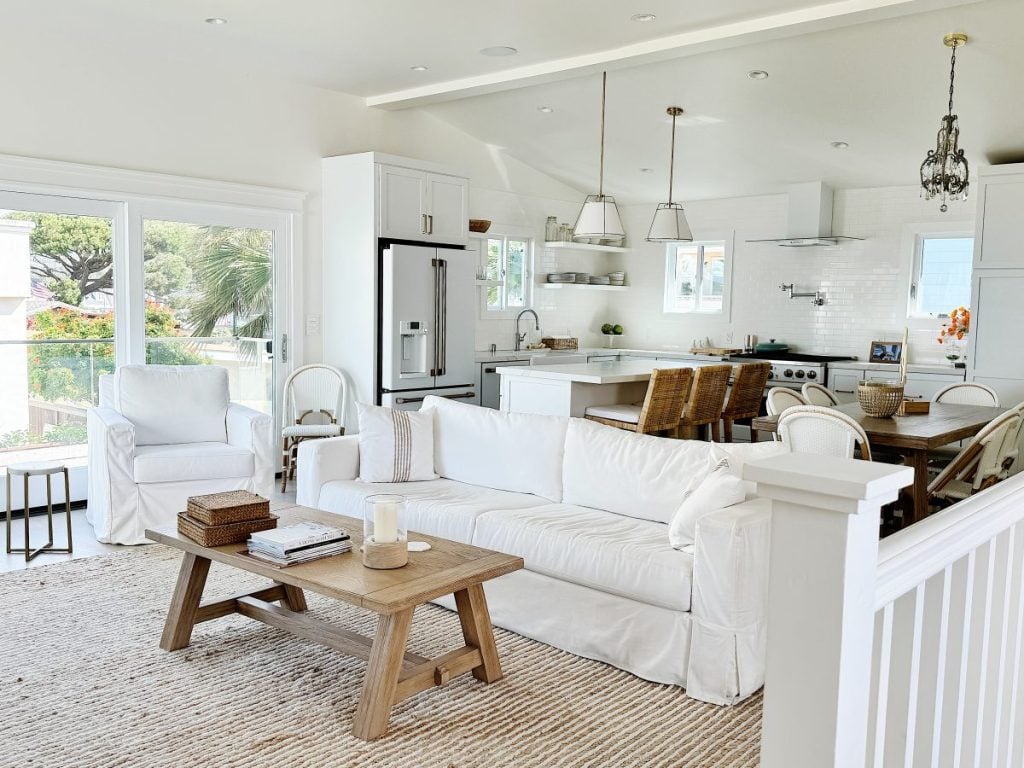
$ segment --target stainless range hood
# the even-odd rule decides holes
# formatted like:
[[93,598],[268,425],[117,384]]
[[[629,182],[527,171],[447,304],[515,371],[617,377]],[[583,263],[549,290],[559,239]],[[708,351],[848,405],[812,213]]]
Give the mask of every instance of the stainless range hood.
[[754,239],[746,242],[770,242],[785,247],[837,246],[843,241],[854,241],[864,239],[832,234],[833,193],[831,188],[819,181],[792,185],[788,187],[789,206],[787,228],[788,236],[784,238]]

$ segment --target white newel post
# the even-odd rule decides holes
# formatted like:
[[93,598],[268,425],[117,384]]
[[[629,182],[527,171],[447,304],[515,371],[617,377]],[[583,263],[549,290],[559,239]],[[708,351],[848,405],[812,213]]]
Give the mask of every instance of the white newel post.
[[912,468],[824,456],[793,453],[745,465],[744,478],[757,482],[758,495],[773,500],[767,618],[767,650],[761,762],[762,768],[860,768],[864,767],[874,621],[880,507],[896,499],[899,489],[912,483]]

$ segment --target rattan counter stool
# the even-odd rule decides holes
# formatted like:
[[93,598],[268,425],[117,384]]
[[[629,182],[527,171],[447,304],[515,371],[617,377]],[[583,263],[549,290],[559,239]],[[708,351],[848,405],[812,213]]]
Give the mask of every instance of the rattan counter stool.
[[[54,554],[72,554],[72,526],[70,502],[69,474],[66,466],[60,462],[26,462],[7,466],[6,473],[6,553],[11,554],[24,553],[25,561],[29,561],[41,553]],[[47,504],[48,541],[45,545],[32,549],[30,541],[30,518],[29,485],[32,476],[45,476]],[[52,489],[51,479],[54,474],[63,474],[67,541],[66,548],[54,548]],[[12,477],[23,477],[23,485],[24,547],[12,549]]]
[[697,368],[688,401],[679,424],[680,436],[687,439],[698,438],[701,431],[710,430],[711,441],[718,442],[720,438],[720,424],[722,417],[729,377],[732,373],[733,365],[712,365]]
[[665,434],[674,438],[691,386],[693,371],[689,368],[653,369],[643,404],[618,404],[588,407],[585,411],[585,418],[606,425],[643,434]]

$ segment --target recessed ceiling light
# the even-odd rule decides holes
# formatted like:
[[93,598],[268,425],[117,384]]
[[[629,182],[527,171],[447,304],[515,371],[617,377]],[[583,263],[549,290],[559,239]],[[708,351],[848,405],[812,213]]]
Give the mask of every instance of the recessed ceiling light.
[[422,65],[417,65],[409,67],[412,71],[419,72],[427,71],[429,67]]
[[226,18],[216,17],[205,18],[205,23],[213,25],[223,25],[227,23]]
[[641,173],[649,174],[654,172],[652,168],[650,168],[645,167],[639,169]]
[[763,80],[767,79],[769,75],[767,71],[761,70],[752,70],[747,73],[748,77],[755,80]]
[[516,48],[508,46],[492,46],[480,50],[479,53],[485,56],[494,57],[501,57],[514,55],[519,52]]
[[849,147],[848,143],[844,141],[834,141],[830,143],[831,147],[835,149],[845,149]]
[[648,22],[652,22],[656,20],[656,15],[651,13],[638,13],[631,16],[631,20],[635,22],[639,22],[643,23]]
[[551,113],[554,111],[552,107],[543,105],[537,107],[537,111],[547,114]]

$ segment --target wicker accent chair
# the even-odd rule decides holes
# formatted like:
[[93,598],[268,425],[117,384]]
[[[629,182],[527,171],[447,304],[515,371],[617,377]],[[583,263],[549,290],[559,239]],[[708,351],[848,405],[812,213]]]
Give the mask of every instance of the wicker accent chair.
[[932,402],[998,407],[1000,405],[998,394],[989,386],[976,382],[962,382],[948,385],[935,393],[932,398]]
[[288,479],[294,478],[298,446],[304,440],[341,436],[346,432],[344,426],[338,423],[338,416],[344,417],[347,400],[347,382],[342,372],[331,366],[320,364],[310,364],[296,368],[285,381],[282,413],[282,464],[281,493],[285,492]]
[[1017,410],[1010,410],[995,418],[973,437],[967,445],[950,464],[946,466],[928,486],[929,501],[941,507],[968,497],[998,482],[1004,471],[1004,464],[1015,443],[1022,416]]
[[845,414],[826,406],[804,405],[786,408],[779,418],[778,433],[783,444],[788,445],[791,451],[833,456],[841,458],[854,458],[859,445],[860,458],[871,462],[872,456],[868,438],[860,424]]
[[717,443],[721,440],[720,427],[729,379],[732,373],[733,365],[712,365],[697,368],[694,377],[689,398],[679,423],[679,434],[686,438],[695,438],[702,431],[710,432],[710,439]]
[[[765,387],[769,378],[771,367],[769,363],[751,363],[736,366],[732,385],[729,389],[727,402],[722,412],[722,437],[724,442],[729,443],[733,442],[733,425],[737,420],[754,418],[759,415]],[[751,428],[750,442],[757,442],[757,432]]]
[[801,391],[803,398],[811,405],[815,405],[827,407],[834,407],[839,405],[840,401],[834,392],[829,388],[817,383],[811,382],[807,382],[802,385]]
[[693,370],[688,368],[653,369],[643,404],[622,404],[588,407],[585,411],[585,418],[603,424],[625,430],[643,434],[664,434],[675,437],[693,378]]

